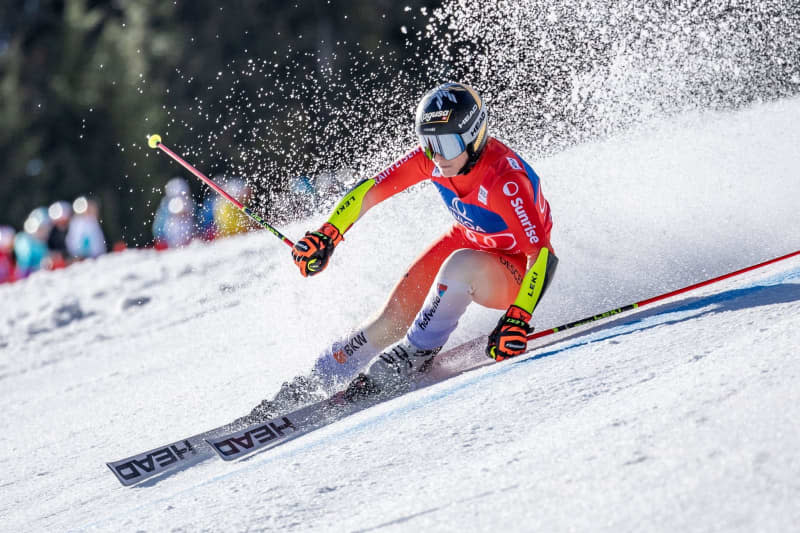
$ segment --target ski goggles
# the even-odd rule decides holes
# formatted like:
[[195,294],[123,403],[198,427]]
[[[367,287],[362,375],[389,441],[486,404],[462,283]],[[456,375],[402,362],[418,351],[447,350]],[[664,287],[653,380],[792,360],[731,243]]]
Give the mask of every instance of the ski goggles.
[[466,150],[466,146],[460,134],[442,134],[440,135],[419,135],[419,141],[427,157],[432,160],[434,159],[434,154],[439,154],[447,160],[453,160]]

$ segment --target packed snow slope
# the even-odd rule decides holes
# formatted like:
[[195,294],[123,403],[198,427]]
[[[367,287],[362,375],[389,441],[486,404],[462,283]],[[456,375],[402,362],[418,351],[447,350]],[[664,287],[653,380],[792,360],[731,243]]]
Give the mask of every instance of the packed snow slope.
[[[376,310],[412,258],[451,222],[431,187],[422,186],[376,207],[349,232],[326,273],[306,281],[297,274],[285,246],[266,231],[171,252],[128,251],[0,288],[0,449],[0,527],[4,530],[389,530],[788,531],[800,523],[800,358],[800,260],[790,260],[579,331],[573,330],[522,357],[475,370],[360,413],[286,445],[233,464],[211,460],[136,488],[122,488],[104,464],[224,423],[244,413],[294,375],[307,370],[319,349]],[[558,275],[533,321],[545,329],[800,249],[800,175],[800,101],[794,98],[734,112],[685,114],[601,143],[580,146],[533,164],[555,213],[554,245],[561,260]],[[500,313],[471,308],[450,345],[487,333]],[[445,362],[456,370],[484,360],[479,345]],[[283,229],[294,238],[324,219],[320,216]]]

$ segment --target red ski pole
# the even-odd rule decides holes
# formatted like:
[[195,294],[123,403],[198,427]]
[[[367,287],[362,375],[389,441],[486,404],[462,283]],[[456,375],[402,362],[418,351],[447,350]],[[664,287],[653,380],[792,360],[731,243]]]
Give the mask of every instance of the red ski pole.
[[203,174],[190,164],[162,143],[160,135],[155,134],[148,136],[148,146],[154,149],[159,148],[165,153],[201,180],[235,206],[246,215],[261,226],[269,231],[279,238],[290,247],[294,247],[294,243],[280,232],[229,194],[212,180]]
[[730,278],[775,263],[800,255],[800,250],[792,253],[757,264],[679,289],[650,298],[596,315],[579,320],[550,329],[540,331],[527,336],[528,340],[531,340],[543,337],[562,331],[594,322],[668,298],[683,293]]

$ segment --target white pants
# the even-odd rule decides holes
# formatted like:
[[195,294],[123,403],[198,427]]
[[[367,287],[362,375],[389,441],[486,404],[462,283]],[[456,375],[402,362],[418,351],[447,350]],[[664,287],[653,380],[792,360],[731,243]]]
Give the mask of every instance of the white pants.
[[[348,381],[364,369],[373,358],[386,348],[400,341],[407,341],[413,350],[434,350],[443,346],[457,326],[458,322],[470,303],[474,301],[487,307],[505,310],[517,294],[522,274],[518,260],[512,263],[504,256],[472,249],[459,249],[449,255],[442,265],[435,280],[429,283],[426,298],[417,297],[413,315],[404,311],[411,303],[407,295],[414,290],[400,292],[408,282],[408,275],[399,283],[381,312],[356,331],[337,341],[317,359],[313,372],[322,379],[324,385],[331,388]],[[426,294],[417,290],[420,295]]]

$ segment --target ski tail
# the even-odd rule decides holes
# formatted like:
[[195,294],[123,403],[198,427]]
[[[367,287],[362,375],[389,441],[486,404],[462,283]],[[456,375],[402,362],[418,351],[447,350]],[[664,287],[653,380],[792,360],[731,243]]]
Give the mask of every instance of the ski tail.
[[188,466],[212,455],[201,435],[198,435],[116,461],[106,463],[123,486],[131,486],[169,470],[182,466]]

